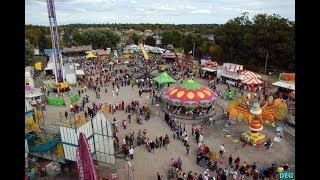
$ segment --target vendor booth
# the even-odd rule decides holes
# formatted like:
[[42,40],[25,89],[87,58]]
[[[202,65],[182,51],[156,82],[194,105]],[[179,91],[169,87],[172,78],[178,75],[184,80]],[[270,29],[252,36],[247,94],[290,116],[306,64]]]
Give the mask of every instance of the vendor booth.
[[238,86],[238,85],[244,78],[242,74],[241,74],[243,70],[243,66],[238,64],[228,63],[223,63],[222,69],[221,70],[217,70],[217,77],[223,81],[221,82],[224,82],[231,85]]
[[241,74],[243,75],[243,80],[241,82],[247,86],[249,90],[250,91],[254,92],[257,88],[257,87],[263,83],[262,79],[261,81],[261,76],[250,71],[245,71]]
[[212,79],[212,78],[217,76],[218,64],[216,61],[205,60],[201,60],[201,67],[202,65],[201,72],[201,77],[207,79]]
[[279,81],[278,81],[272,84],[277,87],[278,87],[277,96],[282,98],[285,99],[294,99],[295,83],[295,73],[281,73],[279,76]]

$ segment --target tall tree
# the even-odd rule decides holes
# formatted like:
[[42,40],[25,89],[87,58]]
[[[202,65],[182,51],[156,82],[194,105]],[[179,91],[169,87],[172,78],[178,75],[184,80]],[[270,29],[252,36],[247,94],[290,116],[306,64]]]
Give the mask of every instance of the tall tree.
[[151,36],[148,36],[145,41],[145,44],[152,46],[155,46],[156,42],[156,39]]
[[33,54],[34,56],[34,48],[30,42],[28,42],[30,41],[26,39],[25,42],[25,65],[31,65]]

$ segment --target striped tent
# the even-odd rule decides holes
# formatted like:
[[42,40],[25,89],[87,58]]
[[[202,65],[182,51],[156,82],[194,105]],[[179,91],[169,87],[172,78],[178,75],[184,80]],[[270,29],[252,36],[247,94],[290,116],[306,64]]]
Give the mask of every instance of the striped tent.
[[241,82],[249,85],[254,84],[262,84],[261,76],[250,71],[245,71],[243,74],[244,78],[245,79]]

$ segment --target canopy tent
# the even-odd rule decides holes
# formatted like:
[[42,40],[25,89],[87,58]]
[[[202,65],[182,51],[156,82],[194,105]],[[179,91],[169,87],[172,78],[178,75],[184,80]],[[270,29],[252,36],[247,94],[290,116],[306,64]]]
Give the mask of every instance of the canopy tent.
[[25,113],[29,112],[33,110],[33,108],[27,100],[25,100]]
[[216,72],[217,70],[216,69],[206,68],[202,68],[202,70],[210,72]]
[[244,80],[243,78],[242,83],[248,84],[249,85],[253,85],[262,84],[261,76],[250,71],[246,71],[242,73],[244,76]]
[[76,75],[85,75],[84,70],[75,70]]
[[280,87],[287,89],[292,90],[294,91],[295,89],[295,84],[290,83],[283,81],[278,81],[272,84],[275,86]]
[[25,96],[26,98],[30,98],[39,97],[43,95],[43,93],[35,92],[29,92],[31,93],[26,93]]
[[164,72],[162,73],[156,77],[154,78],[153,78],[156,82],[160,84],[167,83],[172,83],[176,82],[176,80],[170,77],[167,73],[168,72]]
[[87,60],[88,59],[93,58],[97,58],[97,56],[90,52],[89,51],[88,55],[86,55]]
[[175,59],[176,58],[176,54],[173,52],[169,50],[165,50],[165,51],[162,55],[163,58],[168,59]]

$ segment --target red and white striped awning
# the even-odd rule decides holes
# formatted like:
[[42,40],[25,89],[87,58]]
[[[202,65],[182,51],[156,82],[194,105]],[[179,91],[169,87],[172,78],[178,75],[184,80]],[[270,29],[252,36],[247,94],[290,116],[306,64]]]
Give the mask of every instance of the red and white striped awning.
[[261,79],[261,76],[257,74],[253,73],[255,72],[249,71],[244,71],[243,74],[245,77],[245,79],[253,78],[252,77]]
[[244,79],[242,82],[242,83],[249,84],[260,84],[263,82],[259,79],[261,79],[261,76],[250,71],[245,71],[244,73],[243,71]]
[[260,79],[252,77],[253,78],[247,79],[243,81],[242,82],[249,85],[252,84],[262,84],[262,81]]

